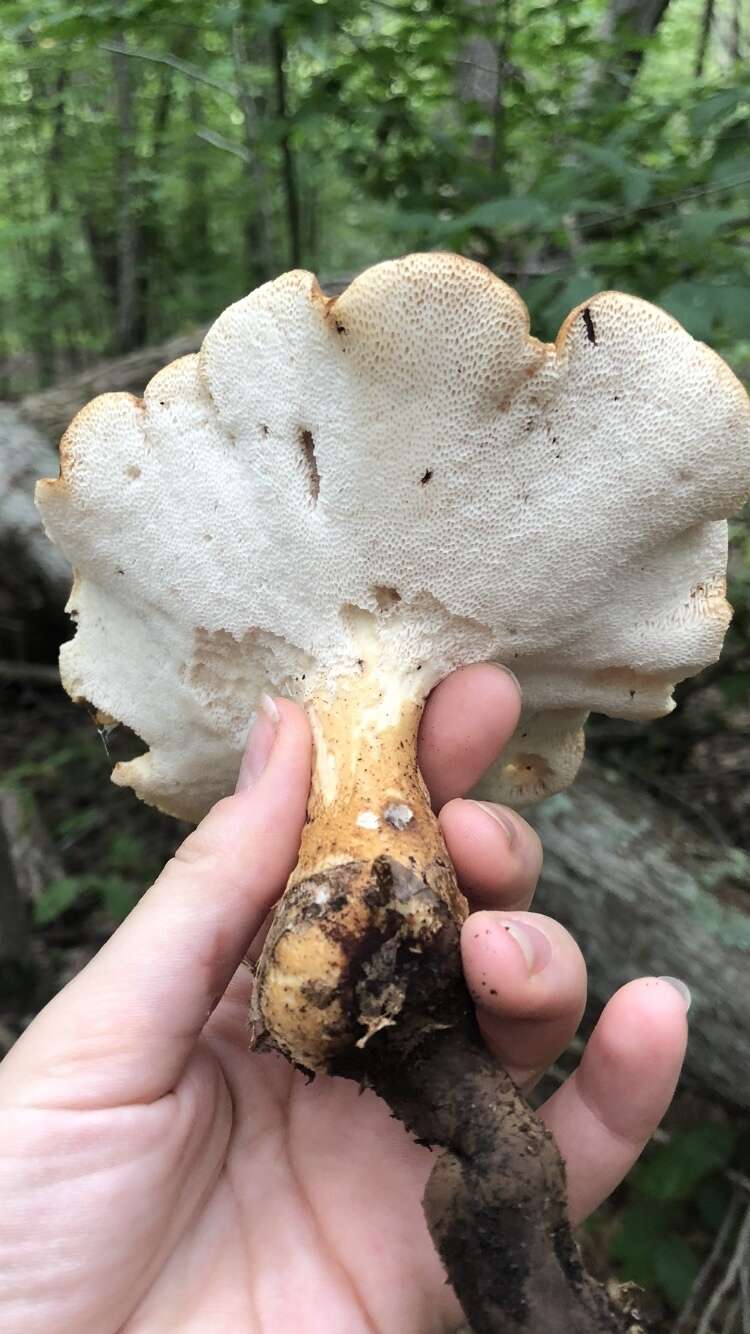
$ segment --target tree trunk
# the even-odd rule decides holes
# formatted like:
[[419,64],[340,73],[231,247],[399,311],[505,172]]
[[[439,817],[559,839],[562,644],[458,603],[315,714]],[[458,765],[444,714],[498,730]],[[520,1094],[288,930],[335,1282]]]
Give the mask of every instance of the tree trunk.
[[[28,645],[23,636],[14,644],[11,622],[17,615],[19,628],[30,622],[42,612],[46,615],[57,612],[58,620],[71,585],[70,568],[60,553],[46,538],[33,499],[34,484],[40,477],[57,475],[59,468],[57,452],[33,426],[22,420],[14,409],[0,404],[0,585],[0,656],[13,658],[28,657]],[[11,639],[3,645],[3,639],[9,635]]]
[[727,4],[719,7],[715,15],[715,34],[716,40],[715,49],[722,71],[727,75],[731,76],[742,56],[742,0],[730,0]]
[[280,128],[280,140],[282,155],[282,172],[289,240],[289,261],[292,268],[300,267],[301,257],[299,202],[295,163],[291,141],[285,66],[287,57],[285,38],[283,29],[280,25],[273,28],[271,34],[271,51],[276,93],[276,111]]
[[[494,39],[497,6],[493,0],[466,0],[466,14],[473,26],[479,28],[461,45],[456,64],[457,71],[456,88],[459,102],[477,104],[492,122],[492,132],[476,132],[472,138],[471,151],[476,160],[496,169],[501,152],[503,101],[503,71],[501,67],[501,46]],[[510,0],[504,0],[504,12],[507,26]],[[493,39],[485,33],[490,22],[493,26]]]
[[714,16],[715,0],[704,0],[698,44],[695,57],[694,74],[697,79],[702,78],[704,72],[705,62]]
[[[691,1034],[685,1068],[687,1080],[734,1104],[750,1109],[750,1028],[747,1009],[747,980],[750,973],[750,895],[750,856],[736,849],[719,848],[682,817],[625,781],[616,771],[587,762],[573,787],[537,806],[531,817],[545,848],[545,867],[535,907],[558,919],[574,933],[588,962],[590,993],[599,1009],[617,987],[640,975],[681,976],[692,991]],[[481,785],[482,796],[492,796],[491,774]]]
[[21,417],[36,427],[51,440],[57,441],[76,413],[98,394],[115,391],[125,391],[140,395],[151,377],[171,361],[198,350],[206,329],[200,328],[189,334],[183,335],[152,347],[142,348],[122,356],[97,363],[77,376],[56,385],[45,391],[28,395],[18,403],[17,408]]
[[6,828],[5,805],[19,800],[17,794],[11,790],[0,788],[0,1002],[14,995],[20,983],[25,991],[24,983],[33,969],[32,941],[28,905],[16,880],[16,865],[10,833]]
[[137,229],[135,213],[135,190],[133,182],[135,155],[134,95],[131,62],[125,54],[115,51],[112,55],[119,141],[118,147],[117,266],[117,304],[115,326],[116,349],[125,352],[136,346],[138,339],[138,260]]
[[[209,253],[209,196],[207,187],[208,177],[205,149],[203,145],[192,162],[187,185],[187,205],[181,223],[183,238],[182,248],[186,270],[193,274],[193,280],[197,283],[199,296],[198,309],[203,309],[206,287],[206,260]],[[189,94],[189,115],[192,126],[196,129],[202,122],[202,102],[200,90],[192,85]]]
[[[53,307],[62,295],[62,257],[56,224],[59,220],[60,194],[59,188],[64,129],[64,94],[68,79],[66,70],[59,70],[50,82],[41,64],[35,64],[32,58],[29,68],[29,79],[33,95],[31,113],[36,129],[38,159],[46,163],[45,177],[48,184],[46,212],[53,224],[44,251],[36,255],[31,267],[45,275],[47,282],[46,294],[49,307]],[[55,382],[56,369],[55,323],[48,318],[41,318],[35,328],[32,340],[37,366],[38,383],[43,388]],[[36,38],[28,31],[22,39],[22,45],[38,58]]]
[[610,104],[627,98],[643,62],[646,40],[655,34],[667,11],[669,0],[611,0],[599,32],[599,39],[610,48],[602,59],[593,63],[583,77],[579,108],[590,105],[598,95]]
[[264,108],[263,99],[252,94],[248,77],[249,60],[246,27],[249,20],[249,5],[248,19],[236,25],[232,33],[232,48],[235,76],[240,95],[240,104],[243,116],[245,145],[247,152],[247,210],[245,228],[246,267],[248,286],[253,287],[271,277],[274,267],[266,202],[270,196],[266,170],[261,151],[261,120]]
[[[167,259],[160,213],[157,205],[155,185],[163,159],[166,135],[173,103],[174,85],[174,72],[172,66],[162,66],[159,90],[153,108],[149,162],[149,185],[144,191],[144,202],[137,223],[136,251],[138,258],[136,282],[136,316],[133,345],[139,347],[146,344],[150,331],[150,320],[155,294],[158,301],[161,263]],[[189,50],[190,33],[186,30],[179,34],[173,53],[180,60]],[[200,173],[200,165],[192,164],[190,178],[197,169]],[[205,262],[205,249],[197,261],[202,266]]]
[[[9,1002],[12,1010],[21,1015],[33,1015],[49,998],[51,985],[54,981],[50,953],[32,930],[34,905],[51,885],[63,877],[64,869],[31,792],[10,786],[0,786],[0,1002]],[[13,1031],[0,1024],[0,1059],[16,1037]]]

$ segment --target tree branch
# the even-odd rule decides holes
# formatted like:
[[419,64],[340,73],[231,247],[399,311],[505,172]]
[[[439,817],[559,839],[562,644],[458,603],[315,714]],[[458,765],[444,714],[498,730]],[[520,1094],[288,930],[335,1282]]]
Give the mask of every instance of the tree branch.
[[170,53],[153,53],[134,48],[129,48],[117,43],[104,42],[99,44],[99,49],[119,55],[169,66],[189,78],[213,88],[235,99],[239,98],[239,91],[235,85],[225,83],[215,79],[201,71],[197,66]]
[[196,136],[215,147],[239,158],[246,164],[251,164],[253,159],[247,148],[243,145],[229,139],[223,135],[206,127],[202,127],[194,132]]

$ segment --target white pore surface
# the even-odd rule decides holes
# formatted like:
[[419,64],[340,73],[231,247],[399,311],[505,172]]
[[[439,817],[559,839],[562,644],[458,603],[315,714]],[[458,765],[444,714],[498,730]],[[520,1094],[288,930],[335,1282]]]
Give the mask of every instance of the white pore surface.
[[78,414],[64,440],[62,481],[41,484],[39,498],[47,531],[78,571],[69,606],[79,628],[61,656],[66,688],[136,730],[151,750],[116,774],[147,800],[193,819],[232,786],[250,719],[262,688],[304,698],[313,683],[356,671],[365,657],[419,694],[456,666],[492,657],[512,667],[525,689],[525,715],[504,764],[507,799],[519,800],[553,790],[572,778],[581,752],[581,725],[588,710],[641,719],[668,711],[673,684],[717,657],[729,614],[723,596],[727,533],[724,518],[739,507],[750,488],[750,407],[743,389],[724,364],[666,314],[642,301],[613,292],[598,295],[568,318],[554,346],[529,338],[527,311],[515,293],[482,267],[449,254],[414,255],[369,269],[331,304],[308,272],[292,272],[262,287],[220,315],[198,354],[174,362],[152,380],[142,402],[124,394],[104,395]]

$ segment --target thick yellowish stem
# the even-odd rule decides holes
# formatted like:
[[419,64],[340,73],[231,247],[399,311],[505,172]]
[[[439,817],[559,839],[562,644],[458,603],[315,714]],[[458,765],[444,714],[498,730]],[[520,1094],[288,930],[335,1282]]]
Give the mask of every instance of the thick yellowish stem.
[[422,968],[418,1014],[406,1022],[405,1041],[415,1022],[423,1033],[434,1009],[436,1024],[441,987],[429,997],[430,976],[451,949],[456,955],[457,933],[466,911],[416,760],[417,733],[424,701],[414,693],[413,678],[365,668],[354,676],[340,679],[334,692],[319,691],[308,706],[315,744],[315,758],[308,814],[298,862],[277,912],[258,967],[254,1019],[258,1035],[305,1068],[324,1071],[346,1049],[364,1045],[375,1032],[404,1021],[410,982],[417,964]]
[[316,751],[309,815],[299,861],[275,915],[257,971],[253,1018],[258,1038],[307,1070],[346,1076],[374,1089],[418,1140],[439,1149],[423,1201],[427,1224],[474,1334],[640,1334],[629,1300],[620,1303],[586,1275],[568,1223],[564,1168],[554,1141],[484,1046],[460,967],[459,930],[466,911],[416,764],[416,739],[422,705],[411,673],[387,673],[363,659],[362,672],[339,681],[334,692],[317,691],[309,707]]

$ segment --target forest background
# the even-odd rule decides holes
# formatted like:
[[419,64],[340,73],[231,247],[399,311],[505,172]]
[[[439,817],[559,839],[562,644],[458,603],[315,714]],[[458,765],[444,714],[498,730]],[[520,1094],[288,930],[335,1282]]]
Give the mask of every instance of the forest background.
[[[750,374],[750,1],[742,0],[196,0],[38,0],[33,4],[3,0],[0,29],[0,396],[9,409],[0,422],[0,687],[5,718],[0,757],[0,999],[6,1048],[50,993],[79,967],[126,912],[180,838],[180,828],[104,782],[113,760],[138,752],[138,740],[108,735],[62,696],[54,664],[59,640],[70,636],[58,590],[27,572],[36,558],[2,506],[29,482],[8,465],[26,429],[54,443],[66,419],[94,389],[143,386],[130,381],[167,360],[166,339],[186,350],[227,303],[289,267],[310,267],[333,292],[369,263],[417,249],[449,248],[480,260],[521,291],[539,337],[552,338],[568,309],[600,289],[615,288],[655,301],[719,351],[746,382]],[[734,1334],[750,1331],[750,1102],[729,1072],[716,1086],[697,1063],[654,1147],[588,1233],[593,1260],[645,1285],[655,1329]],[[737,611],[721,663],[679,690],[675,714],[646,728],[593,719],[590,751],[613,787],[608,822],[649,820],[666,847],[694,831],[712,878],[700,881],[701,931],[712,912],[732,908],[730,949],[747,949],[750,823],[750,522],[746,514],[733,523],[730,596]],[[711,1035],[738,1023],[715,996],[695,1016]],[[631,877],[648,896],[655,873],[634,855]],[[602,927],[575,919],[595,953]],[[693,894],[696,870],[680,862],[676,874]],[[750,1068],[750,1018],[746,1001],[741,1034]],[[624,976],[605,961],[602,987]],[[628,964],[643,966],[634,944]]]

